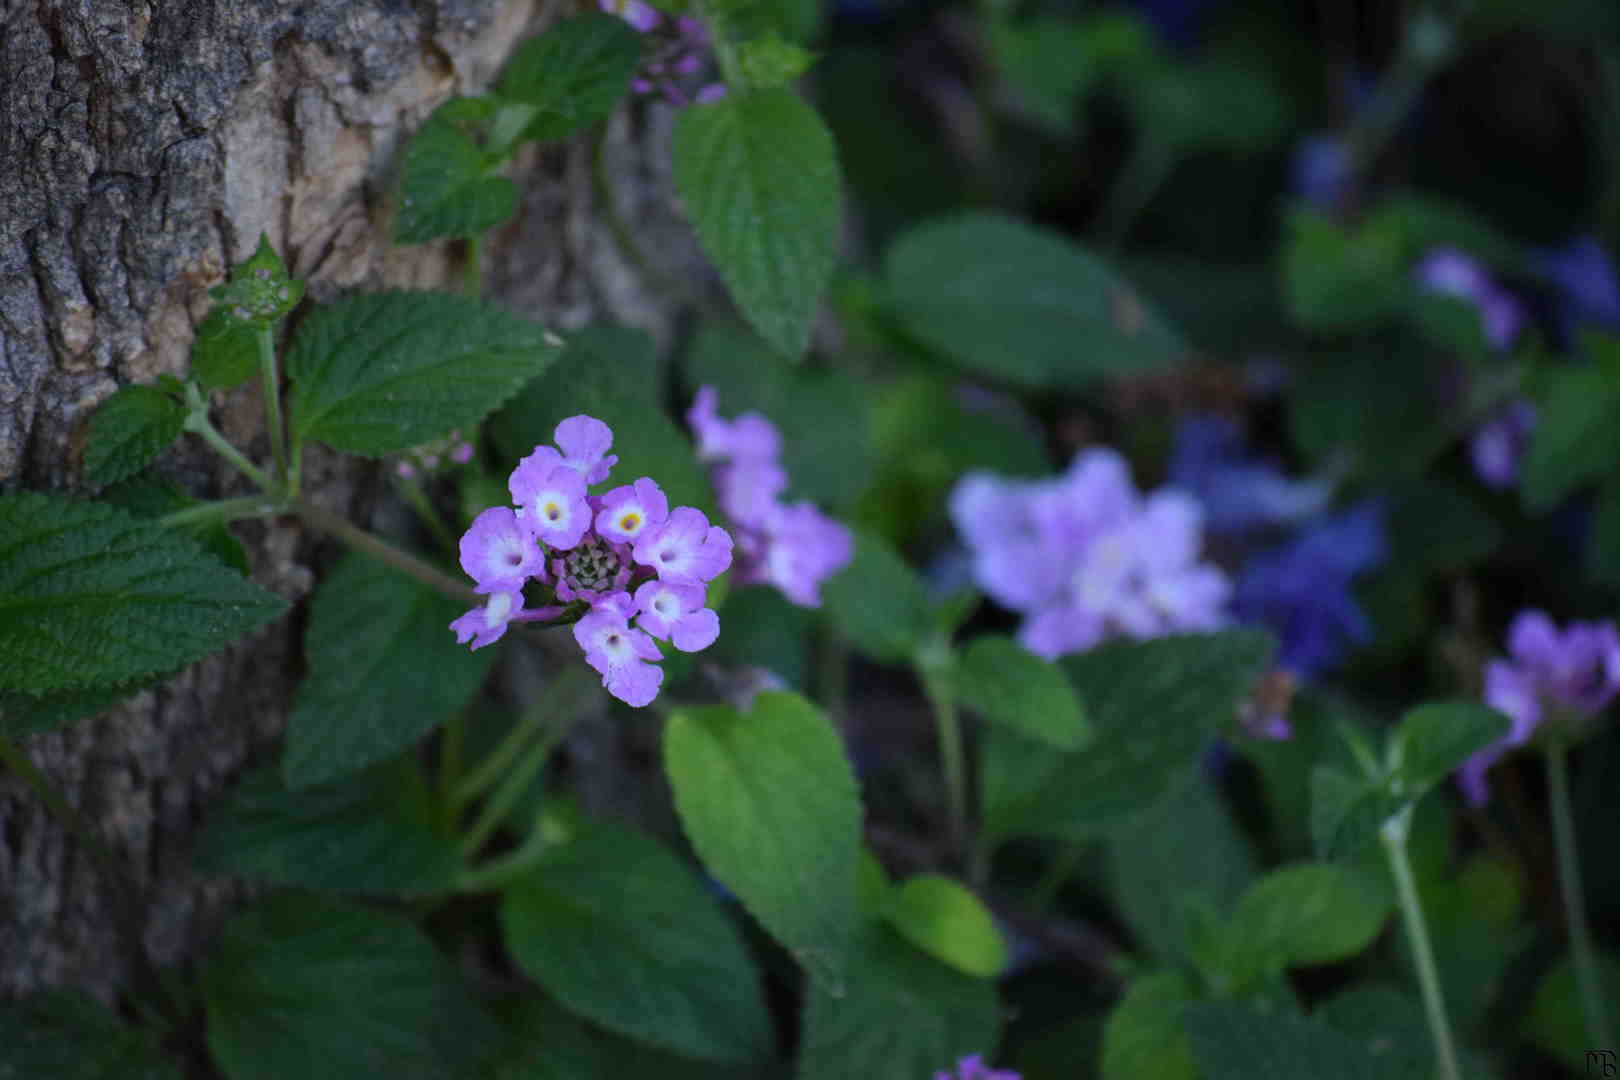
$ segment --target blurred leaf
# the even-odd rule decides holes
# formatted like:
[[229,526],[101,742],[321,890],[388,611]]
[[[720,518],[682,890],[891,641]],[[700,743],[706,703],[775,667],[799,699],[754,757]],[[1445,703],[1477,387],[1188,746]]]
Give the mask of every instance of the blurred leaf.
[[855,553],[851,564],[828,580],[821,588],[827,609],[838,629],[866,656],[880,663],[899,665],[912,660],[932,629],[930,602],[921,579],[889,545],[868,533],[857,531]]
[[1078,750],[1092,734],[1080,701],[1062,671],[1054,664],[1034,655],[1009,636],[986,634],[973,639],[962,651],[959,667],[953,674],[953,684],[962,703],[994,723],[1006,725],[1063,750]]
[[470,134],[453,119],[458,102],[453,101],[439,107],[407,142],[403,161],[399,208],[394,224],[395,240],[404,244],[418,244],[441,238],[475,237],[510,218],[519,204],[519,190],[512,180],[492,173],[501,160],[485,153]]
[[51,991],[0,1003],[0,1077],[48,1080],[181,1080],[182,1071],[167,1058],[153,1032],[125,1025],[96,1002],[73,992]]
[[894,892],[886,912],[887,920],[902,937],[936,959],[965,974],[985,978],[993,978],[1001,974],[1008,962],[1008,951],[990,913],[975,895],[957,882],[937,874],[918,874],[909,878]]
[[604,1051],[598,1038],[580,1021],[549,999],[537,994],[523,994],[495,1000],[488,1005],[506,1037],[476,1080],[609,1080]]
[[1098,258],[1059,235],[995,213],[966,213],[918,226],[891,245],[884,259],[884,278],[900,322],[911,335],[968,370],[1024,388],[1074,388],[1111,376],[1165,370],[1182,359],[1187,346],[1134,289]]
[[790,688],[803,692],[808,690],[810,674],[810,640],[812,613],[791,603],[777,589],[764,587],[744,587],[733,590],[719,611],[722,629],[720,637],[703,655],[719,664],[737,667],[758,666],[772,672]]
[[502,98],[536,107],[539,111],[526,128],[522,137],[546,142],[562,139],[608,116],[629,90],[631,79],[642,57],[643,38],[621,18],[604,12],[593,11],[561,20],[542,33],[525,41],[507,62],[498,87]]
[[1430,474],[1397,495],[1386,517],[1391,551],[1390,563],[1434,573],[1453,573],[1462,571],[1495,553],[1505,540],[1504,531],[1475,492],[1441,476]]
[[1310,770],[1310,824],[1313,850],[1320,859],[1351,858],[1376,839],[1383,824],[1408,804],[1409,800],[1391,791],[1387,784],[1370,780],[1330,766],[1316,766]]
[[230,1080],[282,1080],[297,1076],[383,1076],[424,1080],[459,1080],[496,1040],[497,1028],[474,1002],[453,966],[410,921],[399,915],[306,894],[282,894],[233,916],[206,962],[201,985],[207,1009],[209,1050]]
[[1592,367],[1564,367],[1546,373],[1536,395],[1537,421],[1522,466],[1521,494],[1532,510],[1548,510],[1589,480],[1610,476],[1620,460],[1620,377]]
[[997,70],[1022,112],[1047,133],[1063,138],[1074,134],[1078,101],[1104,72],[1097,60],[1086,54],[1086,47],[1094,32],[1085,22],[1056,16],[1037,16],[1014,23],[997,20],[991,24],[991,39]]
[[1368,881],[1352,868],[1337,863],[1301,863],[1274,870],[1248,889],[1236,905],[1228,929],[1228,941],[1235,970],[1239,976],[1262,973],[1271,966],[1314,966],[1342,961],[1362,951],[1378,936],[1390,912],[1391,899],[1376,882]]
[[738,59],[745,80],[751,88],[762,89],[785,85],[797,79],[807,71],[814,61],[813,53],[772,33],[740,43],[738,50]]
[[1137,976],[1132,980],[1123,998],[1110,1014],[1105,1029],[1100,1069],[1101,1080],[1197,1080],[1199,1073],[1181,1018],[1182,1006],[1197,999],[1187,979],[1178,972],[1168,971]]
[[870,918],[880,918],[891,902],[892,888],[886,870],[869,848],[862,846],[858,858],[856,873],[856,906],[861,915]]
[[855,873],[860,841],[861,806],[854,777],[838,733],[821,711],[799,696],[769,691],[757,695],[747,715],[725,706],[681,709],[669,717],[664,736],[664,759],[682,826],[705,865],[818,982],[840,986],[855,920]]
[[573,1012],[611,1030],[688,1057],[715,1062],[747,1062],[768,1056],[773,1039],[758,972],[737,931],[689,868],[645,833],[620,826],[588,823],[567,843],[550,849],[523,880],[507,889],[500,912],[505,942],[523,970]]
[[1349,347],[1320,354],[1310,369],[1301,373],[1290,401],[1289,427],[1296,445],[1318,466],[1343,471],[1348,464],[1356,474],[1387,483],[1391,473],[1411,472],[1436,423],[1425,353],[1414,350],[1409,340],[1385,336],[1352,343]]
[[1385,219],[1369,218],[1357,226],[1344,226],[1309,210],[1295,209],[1288,214],[1282,255],[1283,291],[1288,313],[1301,329],[1326,334],[1368,328],[1395,315],[1405,306],[1410,288],[1406,273],[1406,249],[1398,230]]
[[1482,307],[1470,300],[1456,296],[1419,290],[1410,299],[1409,313],[1416,328],[1423,338],[1435,348],[1450,351],[1472,362],[1486,356],[1489,350]]
[[1362,1041],[1363,1045],[1381,1060],[1376,1075],[1382,1080],[1432,1080],[1435,1065],[1434,1054],[1420,1005],[1406,993],[1391,986],[1365,983],[1342,991],[1318,1006],[1312,1015],[1312,1019]]
[[1387,757],[1391,771],[1408,799],[1415,799],[1444,780],[1475,752],[1508,735],[1511,725],[1507,717],[1494,709],[1478,703],[1461,701],[1426,704],[1407,710],[1390,736]]
[[187,414],[186,409],[170,395],[150,385],[130,385],[122,388],[98,406],[91,419],[84,458],[84,478],[87,485],[98,488],[115,483],[137,473],[177,440],[182,432]]
[[796,1080],[848,1080],[855,1077],[926,1077],[968,1055],[995,1046],[1001,1021],[994,982],[957,973],[909,945],[887,928],[872,925],[857,935],[844,994],[836,997],[820,984],[810,984],[804,1012]]
[[227,390],[235,388],[258,371],[260,361],[256,331],[252,327],[232,320],[222,305],[216,305],[198,328],[191,349],[191,373],[205,390]]
[[1131,80],[1130,89],[1137,127],[1144,137],[1166,141],[1178,149],[1223,148],[1253,152],[1279,140],[1286,133],[1292,119],[1288,100],[1259,71],[1233,63],[1215,60],[1189,64],[1164,64]]
[[[1594,1049],[1584,1019],[1576,976],[1569,956],[1565,955],[1542,976],[1523,1022],[1526,1034],[1537,1046],[1556,1057],[1578,1075],[1593,1075],[1586,1052]],[[1601,950],[1596,956],[1599,979],[1604,987],[1605,1003],[1615,1002],[1615,992],[1620,989],[1620,955],[1611,950]],[[1611,1003],[1609,1021],[1612,1026],[1617,1018]]]
[[1322,1080],[1361,1080],[1384,1075],[1379,1071],[1380,1059],[1368,1045],[1316,1021],[1280,1012],[1260,1012],[1252,1006],[1230,1002],[1206,1002],[1184,1006],[1184,1021],[1197,1060],[1207,1080],[1255,1080],[1259,1078],[1308,1076]]

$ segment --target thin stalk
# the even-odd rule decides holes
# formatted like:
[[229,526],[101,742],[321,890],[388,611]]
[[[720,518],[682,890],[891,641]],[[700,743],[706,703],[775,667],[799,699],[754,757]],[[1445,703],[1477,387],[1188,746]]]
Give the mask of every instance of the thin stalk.
[[457,812],[494,786],[523,751],[537,730],[541,721],[551,710],[549,699],[544,705],[538,702],[526,709],[512,728],[492,750],[468,773],[457,782],[450,792],[449,800]]
[[300,499],[291,502],[290,508],[310,526],[334,536],[349,546],[366,553],[452,598],[481,605],[486,600],[469,586],[451,577],[432,565],[404,551],[357,527],[345,519],[314,504]]
[[708,24],[714,55],[723,80],[731,94],[740,94],[748,89],[748,81],[744,75],[735,43],[731,39],[729,29],[715,4],[707,0],[696,0],[694,8],[699,18]]
[[479,892],[500,890],[523,875],[539,858],[550,844],[537,821],[523,844],[510,853],[471,869],[463,871],[455,878],[455,889],[464,892]]
[[1174,162],[1174,153],[1169,143],[1145,131],[1139,138],[1118,178],[1114,181],[1105,204],[1097,218],[1095,229],[1101,246],[1110,251],[1116,249],[1123,243],[1136,220],[1165,181]]
[[478,299],[482,292],[482,235],[476,233],[466,238],[465,261],[463,269],[463,287],[466,294],[473,299]]
[[1600,981],[1581,879],[1571,807],[1567,760],[1567,746],[1559,741],[1546,746],[1545,757],[1560,883],[1569,931],[1573,962],[1587,1034],[1587,1045],[1599,1047],[1615,1046],[1609,1029],[1608,1014]]
[[284,512],[285,506],[278,500],[261,495],[213,501],[176,511],[157,519],[159,525],[169,528],[232,521],[246,518],[270,516]]
[[301,489],[301,478],[303,454],[302,438],[295,433],[292,438],[291,443],[289,466],[289,474],[286,495],[289,499],[296,499]]
[[194,409],[188,416],[184,424],[185,429],[198,435],[226,460],[266,492],[273,492],[275,488],[272,478],[256,466],[220,433],[213,427],[205,412]]
[[509,816],[510,812],[544,766],[552,750],[560,743],[564,729],[558,726],[532,746],[485,803],[459,846],[461,857],[468,860],[480,850],[493,832]]
[[262,375],[266,421],[271,445],[276,482],[284,491],[288,480],[288,462],[286,434],[281,405],[280,381],[273,327],[261,326],[256,333]]
[[934,717],[947,792],[951,849],[958,854],[964,850],[967,827],[967,785],[962,731],[955,703],[940,675],[925,665],[919,665],[919,674]]
[[446,551],[454,553],[458,550],[458,542],[447,527],[421,485],[412,479],[396,478],[396,487],[422,523]]
[[1412,809],[1408,807],[1385,823],[1379,832],[1397,887],[1397,895],[1407,933],[1410,938],[1426,1015],[1442,1080],[1460,1080],[1453,1037],[1447,1016],[1436,966],[1407,852],[1407,835]]

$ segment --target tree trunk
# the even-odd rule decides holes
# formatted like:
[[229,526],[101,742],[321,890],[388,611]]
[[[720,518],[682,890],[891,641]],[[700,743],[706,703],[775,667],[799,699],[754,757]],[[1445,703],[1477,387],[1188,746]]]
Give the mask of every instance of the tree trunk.
[[[0,0],[0,489],[73,487],[89,414],[118,387],[186,369],[193,330],[209,309],[208,289],[266,233],[317,302],[349,289],[442,286],[460,272],[458,246],[390,247],[392,195],[400,147],[430,111],[451,94],[482,92],[517,43],[564,12],[533,0],[318,0],[246,4],[219,0]],[[131,867],[145,898],[139,911],[146,950],[158,966],[186,962],[240,897],[241,885],[193,877],[187,866],[191,837],[211,801],[253,756],[263,757],[282,728],[301,665],[299,612],[101,717],[28,740],[23,748]],[[485,275],[492,298],[559,330],[607,317],[667,336],[673,308],[642,285],[593,206],[594,142],[590,139],[525,152],[514,175],[527,192],[517,219],[489,238]],[[90,859],[15,778],[0,771],[0,998],[66,984],[109,999],[127,975],[106,888]],[[654,256],[674,269],[696,257],[669,199],[667,109],[622,110],[609,125],[603,155],[620,213]],[[327,545],[288,520],[240,525],[259,582],[296,601],[308,595]],[[313,450],[306,465],[305,487],[317,501],[364,522],[372,509],[377,468]],[[246,494],[242,479],[196,445],[178,446],[160,464],[199,494]],[[216,400],[216,423],[261,461],[267,450],[256,383]]]

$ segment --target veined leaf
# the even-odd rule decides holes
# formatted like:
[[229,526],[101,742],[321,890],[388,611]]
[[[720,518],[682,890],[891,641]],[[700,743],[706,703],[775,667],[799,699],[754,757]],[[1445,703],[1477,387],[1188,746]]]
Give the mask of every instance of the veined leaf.
[[454,100],[436,110],[410,140],[404,158],[399,210],[395,222],[395,239],[402,244],[418,244],[443,237],[473,237],[511,217],[520,201],[517,186],[508,178],[490,174],[490,159],[470,134],[452,119]]
[[540,110],[524,131],[524,138],[545,141],[559,140],[606,117],[626,93],[642,54],[643,38],[622,19],[603,12],[592,12],[560,21],[545,32],[525,42],[509,60],[498,87],[501,98],[533,106]]
[[186,409],[170,395],[150,385],[133,385],[122,388],[100,405],[91,419],[84,460],[86,483],[93,487],[101,487],[123,480],[144,468],[181,435],[186,417]]

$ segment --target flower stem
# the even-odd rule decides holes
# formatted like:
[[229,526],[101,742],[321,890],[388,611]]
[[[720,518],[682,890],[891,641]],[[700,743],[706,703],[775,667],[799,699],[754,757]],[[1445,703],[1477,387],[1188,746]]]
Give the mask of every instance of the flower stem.
[[286,434],[281,405],[280,382],[273,327],[261,325],[256,332],[256,336],[263,380],[263,391],[266,421],[274,464],[274,476],[280,490],[285,490],[288,478],[288,464]]
[[342,517],[305,500],[292,501],[289,508],[310,526],[334,536],[351,547],[368,554],[454,599],[479,604],[486,600],[470,587],[446,574],[430,564],[357,527]]
[[1571,807],[1567,760],[1567,746],[1561,742],[1552,742],[1546,747],[1545,754],[1555,844],[1562,895],[1570,937],[1573,964],[1582,1006],[1588,1046],[1611,1047],[1615,1045],[1610,1035],[1608,1019],[1583,892]]
[[918,664],[918,672],[935,721],[948,802],[950,844],[953,852],[960,853],[964,850],[967,827],[967,799],[965,761],[962,732],[954,698],[939,669],[925,661]]
[[395,478],[396,488],[415,512],[418,518],[445,550],[451,553],[458,552],[458,543],[433,505],[422,485],[413,479]]
[[159,525],[170,528],[232,521],[245,518],[270,516],[284,512],[285,506],[281,501],[260,495],[206,502],[167,514],[157,520]]
[[457,812],[495,785],[528,744],[545,715],[550,711],[550,698],[530,705],[500,742],[469,772],[450,789],[449,800],[453,810]]
[[532,746],[485,803],[479,814],[459,845],[460,854],[466,860],[479,851],[492,833],[509,816],[510,812],[544,766],[552,751],[560,743],[566,728],[559,724]]
[[272,492],[276,489],[272,478],[256,466],[215,428],[207,416],[206,405],[201,403],[200,393],[193,390],[198,399],[184,422],[185,429],[198,435],[226,460],[266,492]]
[[462,872],[455,879],[455,889],[464,892],[484,892],[503,888],[527,872],[550,845],[544,830],[537,821],[522,845],[509,854]]
[[1398,901],[1411,944],[1425,1010],[1442,1080],[1460,1080],[1453,1037],[1446,1012],[1436,966],[1407,852],[1407,841],[1411,812],[1409,805],[1382,826],[1380,835],[1396,884]]

